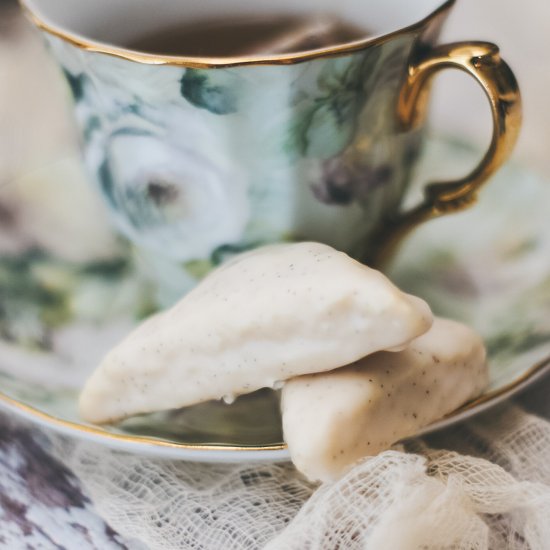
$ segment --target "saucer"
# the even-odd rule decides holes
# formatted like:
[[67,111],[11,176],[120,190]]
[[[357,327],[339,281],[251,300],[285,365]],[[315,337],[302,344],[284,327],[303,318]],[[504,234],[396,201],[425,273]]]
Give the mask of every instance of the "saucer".
[[[111,427],[85,424],[76,413],[79,388],[105,352],[140,320],[152,312],[153,290],[137,269],[133,251],[106,232],[103,213],[86,190],[77,160],[67,159],[29,176],[17,196],[36,197],[28,190],[46,189],[47,196],[31,214],[3,212],[11,226],[9,246],[0,240],[0,376],[0,407],[36,424],[71,437],[88,439],[128,452],[200,461],[285,460],[289,457],[282,439],[277,394],[267,389],[239,398],[231,407],[221,402],[211,402],[184,409],[134,417]],[[486,187],[474,209],[426,224],[409,237],[389,271],[393,280],[405,290],[425,298],[437,314],[461,320],[476,328],[483,335],[489,352],[490,386],[482,397],[423,430],[423,434],[446,427],[485,410],[534,382],[550,368],[550,227],[547,210],[550,200],[550,185],[521,166],[509,165]],[[417,180],[421,182],[454,175],[448,171],[475,165],[476,154],[463,145],[435,139],[429,143]],[[86,195],[68,200],[62,181]],[[418,200],[420,185],[412,185],[411,201]],[[6,199],[0,193],[0,206],[6,210]]]

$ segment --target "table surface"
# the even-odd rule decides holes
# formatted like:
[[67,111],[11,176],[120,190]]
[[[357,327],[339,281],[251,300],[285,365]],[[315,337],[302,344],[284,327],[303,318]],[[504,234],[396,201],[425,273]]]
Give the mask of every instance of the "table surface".
[[[98,549],[102,550],[136,548],[136,544],[117,533],[99,517],[76,477],[42,448],[40,431],[14,418],[0,413],[0,548],[19,549]],[[34,56],[37,51],[31,47],[30,54],[20,39],[21,33],[26,33],[12,2],[0,1],[0,73],[14,69],[1,64],[12,58],[13,48],[18,47],[21,52]],[[550,402],[546,399],[550,391],[550,374],[516,399],[524,407],[550,419]],[[2,106],[5,90],[0,90],[0,120],[7,121],[8,131],[0,129],[0,141],[13,140],[13,126],[23,127],[29,118],[15,121],[10,129],[10,113]],[[66,151],[68,142],[73,138],[72,129],[63,121],[56,131],[60,136],[58,150],[47,150],[52,157],[60,151]],[[15,166],[8,164],[14,155],[6,155],[0,162],[0,185],[12,175]],[[39,147],[47,140],[39,135],[34,138]],[[25,59],[18,62],[21,67],[25,67]],[[23,153],[18,158],[27,158]],[[14,43],[10,50],[10,39]],[[35,65],[42,62],[34,60]],[[32,146],[27,141],[28,149]]]
[[[117,533],[98,516],[75,476],[41,447],[41,433],[31,426],[21,424],[20,420],[0,414],[0,548],[19,549],[69,549],[78,548],[82,550],[94,549],[103,550],[135,548],[134,544]],[[547,398],[550,393],[550,374],[517,397],[516,401],[526,409],[550,419],[550,403]],[[14,548],[12,540],[20,541],[20,546]]]

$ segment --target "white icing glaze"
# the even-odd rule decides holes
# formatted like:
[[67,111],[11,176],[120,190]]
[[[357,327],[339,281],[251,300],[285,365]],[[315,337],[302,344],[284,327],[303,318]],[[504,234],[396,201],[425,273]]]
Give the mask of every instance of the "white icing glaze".
[[81,416],[91,422],[107,422],[138,413],[182,407],[228,395],[244,394],[299,375],[330,370],[348,364],[376,351],[402,346],[429,329],[433,319],[429,307],[420,299],[404,294],[380,273],[327,246],[315,242],[265,247],[237,257],[214,272],[170,310],[148,319],[107,355],[85,386],[80,401]]
[[436,319],[431,330],[411,343],[406,350],[398,353],[380,352],[365,358],[352,365],[328,373],[305,376],[287,381],[282,392],[282,410],[284,434],[294,465],[311,480],[328,481],[336,479],[352,464],[362,457],[378,454],[402,438],[413,435],[421,428],[444,416],[480,394],[489,382],[485,348],[480,337],[470,328],[450,320]]

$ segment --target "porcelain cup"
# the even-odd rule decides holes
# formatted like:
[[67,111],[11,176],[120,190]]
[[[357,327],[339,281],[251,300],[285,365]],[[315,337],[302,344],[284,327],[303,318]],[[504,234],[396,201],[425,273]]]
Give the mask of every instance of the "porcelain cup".
[[[236,253],[267,243],[308,240],[325,242],[373,264],[380,263],[411,228],[431,218],[466,207],[474,201],[479,189],[508,157],[516,141],[521,121],[520,97],[516,80],[494,45],[478,41],[439,45],[438,36],[455,0],[339,0],[261,0],[96,0],[87,3],[68,0],[22,0],[28,16],[42,31],[69,84],[82,137],[85,162],[96,186],[108,205],[117,228],[134,244],[142,259],[165,290],[165,302],[183,293],[215,266]],[[290,14],[331,14],[369,30],[365,37],[352,42],[288,54],[209,58],[161,55],[127,47],[140,37],[178,22],[200,21],[225,13],[238,16]],[[478,81],[487,95],[495,126],[490,149],[478,167],[462,180],[428,185],[422,203],[406,212],[401,205],[422,148],[431,77],[446,68],[465,71]]]

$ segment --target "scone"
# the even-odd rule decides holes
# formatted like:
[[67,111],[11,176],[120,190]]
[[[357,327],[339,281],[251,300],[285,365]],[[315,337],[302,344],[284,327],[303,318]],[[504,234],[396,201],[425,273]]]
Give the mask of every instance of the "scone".
[[283,388],[281,403],[284,435],[293,463],[310,479],[316,481],[328,481],[336,479],[361,457],[377,454],[401,439],[415,434],[419,429],[439,419],[480,394],[489,382],[485,348],[482,340],[473,330],[457,322],[438,318],[427,333],[413,341],[404,351],[397,353],[380,352],[365,358],[352,365],[327,373],[304,376],[288,381]]
[[348,364],[377,351],[401,348],[430,328],[433,319],[428,304],[402,292],[380,273],[323,244],[301,243],[269,246],[237,257],[215,271],[171,309],[147,320],[109,353],[85,385],[80,401],[80,412],[85,420],[96,423],[110,422],[135,414],[183,407],[205,401],[244,394],[305,374],[327,371]]

